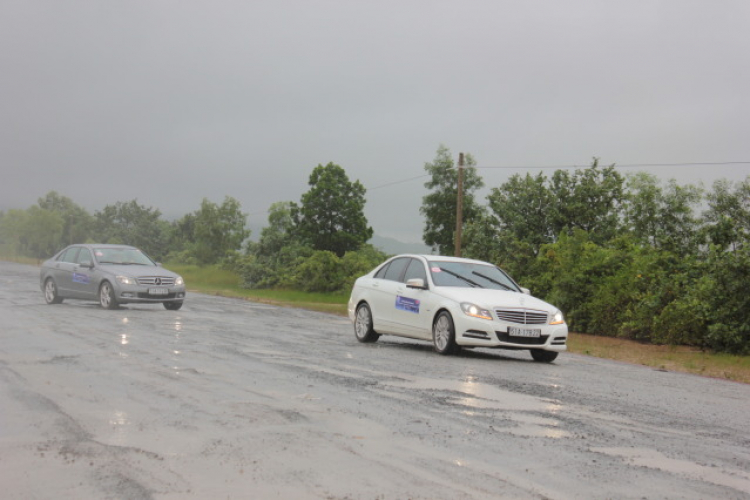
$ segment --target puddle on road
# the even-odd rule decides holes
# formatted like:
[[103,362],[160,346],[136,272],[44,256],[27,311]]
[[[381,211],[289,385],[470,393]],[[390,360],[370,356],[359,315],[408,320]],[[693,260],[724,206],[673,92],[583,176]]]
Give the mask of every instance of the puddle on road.
[[631,465],[660,470],[690,479],[694,479],[734,489],[744,493],[750,493],[750,475],[747,471],[723,469],[698,464],[690,461],[670,458],[655,450],[643,448],[611,448],[602,447],[598,448],[591,448],[591,451],[621,459]]
[[410,389],[445,391],[462,393],[462,396],[448,398],[449,402],[466,407],[463,413],[468,416],[481,415],[475,410],[493,410],[501,413],[504,419],[512,421],[514,426],[505,428],[493,428],[497,431],[524,437],[544,437],[558,439],[570,437],[570,433],[561,428],[561,422],[553,416],[564,411],[564,407],[558,402],[502,389],[495,386],[479,382],[473,377],[468,377],[464,380],[456,381],[420,378],[399,382],[388,382],[381,385]]

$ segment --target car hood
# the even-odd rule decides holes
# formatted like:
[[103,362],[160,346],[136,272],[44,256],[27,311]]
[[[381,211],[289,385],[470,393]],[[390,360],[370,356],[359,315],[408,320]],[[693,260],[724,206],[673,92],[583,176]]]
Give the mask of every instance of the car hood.
[[104,272],[110,273],[116,275],[122,275],[129,276],[134,278],[148,276],[177,277],[179,276],[177,274],[162,267],[158,266],[130,265],[116,265],[104,264],[97,267]]
[[459,303],[464,302],[469,302],[486,309],[507,308],[517,308],[530,309],[553,312],[558,309],[552,305],[532,296],[521,293],[502,290],[473,288],[445,287],[435,287],[434,292],[439,295],[455,301]]

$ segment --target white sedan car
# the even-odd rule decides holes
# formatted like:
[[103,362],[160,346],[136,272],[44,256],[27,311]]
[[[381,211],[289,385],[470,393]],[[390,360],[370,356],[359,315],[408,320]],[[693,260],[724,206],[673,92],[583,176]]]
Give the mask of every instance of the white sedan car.
[[478,347],[529,350],[534,361],[552,362],[560,352],[566,350],[568,329],[561,312],[553,306],[532,296],[499,268],[486,262],[460,258],[429,255],[399,255],[388,260],[366,275],[356,279],[348,305],[348,314],[353,323],[356,337],[360,342],[373,342],[385,334],[432,341],[435,350],[442,355],[455,353],[462,347]]

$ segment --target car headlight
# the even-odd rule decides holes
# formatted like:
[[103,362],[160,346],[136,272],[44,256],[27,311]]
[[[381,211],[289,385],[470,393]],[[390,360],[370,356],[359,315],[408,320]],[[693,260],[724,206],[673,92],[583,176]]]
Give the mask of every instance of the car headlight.
[[180,276],[178,276],[175,280],[175,285],[184,285],[184,281],[182,277]]
[[137,285],[137,279],[131,277],[119,275],[116,278],[119,283],[127,285]]
[[564,324],[564,319],[563,315],[561,311],[557,310],[551,317],[549,324],[551,325],[555,325]]
[[491,320],[493,319],[491,314],[489,311],[471,303],[461,303],[461,307],[464,313],[469,316],[484,319]]

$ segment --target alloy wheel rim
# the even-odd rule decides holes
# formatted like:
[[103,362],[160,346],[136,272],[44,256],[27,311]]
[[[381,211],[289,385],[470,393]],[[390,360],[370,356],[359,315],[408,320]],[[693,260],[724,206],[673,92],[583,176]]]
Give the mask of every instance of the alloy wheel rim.
[[444,350],[448,344],[448,340],[450,335],[448,321],[444,316],[437,321],[435,328],[435,337],[437,345],[440,350]]
[[110,301],[110,293],[109,286],[105,284],[102,287],[101,293],[101,297],[100,297],[102,305],[107,306],[109,305]]
[[365,308],[363,307],[358,310],[357,314],[356,329],[357,336],[361,338],[365,335],[368,329],[369,323],[369,316]]

